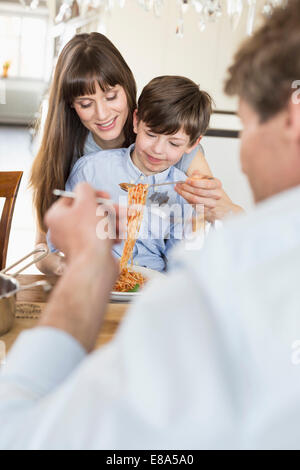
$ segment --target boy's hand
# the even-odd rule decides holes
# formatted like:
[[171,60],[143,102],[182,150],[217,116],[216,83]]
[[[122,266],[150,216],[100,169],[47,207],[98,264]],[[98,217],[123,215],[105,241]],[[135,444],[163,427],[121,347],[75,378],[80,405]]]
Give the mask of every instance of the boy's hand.
[[189,202],[191,204],[195,204],[204,205],[205,213],[205,219],[210,222],[213,222],[218,219],[221,219],[233,212],[233,204],[232,202],[225,193],[222,188],[222,183],[216,178],[210,176],[206,176],[195,170],[190,178],[188,178],[184,184],[176,185],[175,188],[176,192]]
[[209,176],[201,175],[199,172],[195,171],[191,177],[187,179],[185,183],[181,184],[175,186],[175,190],[191,204],[203,204],[207,208],[212,209],[216,207],[217,203],[216,201],[222,198],[222,194],[221,190],[222,186],[221,182],[217,179]]

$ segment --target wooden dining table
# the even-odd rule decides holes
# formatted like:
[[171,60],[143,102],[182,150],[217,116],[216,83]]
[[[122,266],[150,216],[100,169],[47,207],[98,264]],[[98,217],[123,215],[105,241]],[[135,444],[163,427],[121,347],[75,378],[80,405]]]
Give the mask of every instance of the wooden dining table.
[[[6,352],[8,352],[22,331],[32,328],[38,325],[42,313],[47,303],[50,294],[45,292],[42,287],[33,287],[27,290],[21,291],[17,294],[17,309],[16,316],[13,328],[9,332],[4,335],[0,336],[0,341],[4,342],[6,348]],[[129,307],[128,303],[109,303],[106,312],[103,324],[96,343],[95,349],[108,342],[113,338],[118,327],[125,315]],[[19,275],[17,278],[21,285],[28,285],[37,281],[46,280],[54,287],[58,278],[42,275]]]

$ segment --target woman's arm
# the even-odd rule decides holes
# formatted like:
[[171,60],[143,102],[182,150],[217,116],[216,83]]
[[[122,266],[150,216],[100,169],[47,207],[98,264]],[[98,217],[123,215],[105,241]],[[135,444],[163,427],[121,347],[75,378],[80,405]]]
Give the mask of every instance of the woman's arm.
[[186,183],[175,187],[175,190],[191,204],[204,204],[205,208],[205,218],[210,222],[223,218],[233,213],[240,213],[244,210],[239,206],[233,203],[222,187],[222,183],[216,178],[214,178],[210,168],[202,152],[199,150],[196,154],[189,167],[187,173],[188,179]]
[[[37,263],[36,262],[36,267],[43,273],[47,275],[55,275],[59,276],[63,274],[65,266],[65,263],[63,259],[59,254],[55,253],[49,253],[49,255]],[[47,246],[47,241],[45,233],[41,232],[39,228],[37,228],[36,243],[35,241],[36,247],[40,247]]]

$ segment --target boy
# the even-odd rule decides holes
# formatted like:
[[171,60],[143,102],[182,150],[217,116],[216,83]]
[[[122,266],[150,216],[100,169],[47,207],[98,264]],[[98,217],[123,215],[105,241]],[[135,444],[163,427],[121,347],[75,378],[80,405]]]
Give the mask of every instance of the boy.
[[[137,136],[135,144],[126,149],[107,150],[85,156],[77,161],[66,184],[66,190],[72,191],[79,182],[87,181],[96,189],[108,192],[114,201],[124,206],[128,197],[119,186],[120,183],[141,183],[151,185],[174,181],[186,181],[186,175],[174,166],[184,154],[191,152],[199,143],[208,126],[213,102],[208,94],[200,90],[196,84],[187,78],[175,76],[162,76],[154,79],[144,88],[138,102],[138,108],[134,114],[134,130]],[[191,221],[193,208],[180,196],[175,192],[172,185],[149,188],[142,226],[133,253],[133,263],[142,266],[160,271],[165,270],[169,252],[177,240],[184,238],[187,234],[187,220]],[[124,242],[114,248],[115,255],[121,258]]]

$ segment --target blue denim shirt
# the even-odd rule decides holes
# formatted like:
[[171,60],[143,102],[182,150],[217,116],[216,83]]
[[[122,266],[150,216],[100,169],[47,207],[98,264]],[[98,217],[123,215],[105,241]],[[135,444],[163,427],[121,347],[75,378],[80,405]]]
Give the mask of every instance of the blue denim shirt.
[[[139,235],[133,251],[133,264],[161,271],[165,270],[169,252],[175,243],[191,233],[192,207],[180,196],[174,190],[173,186],[149,188],[146,205]],[[162,172],[154,175],[146,176],[133,164],[131,157],[134,145],[128,148],[109,150],[99,152],[82,157],[75,164],[66,184],[66,191],[73,191],[77,184],[84,181],[89,183],[96,189],[108,192],[112,200],[121,205],[127,206],[127,194],[119,186],[120,182],[151,184],[156,184],[171,181],[186,180],[186,175],[181,171],[173,166]],[[159,206],[153,193],[164,193],[169,199],[167,204]],[[114,247],[113,251],[116,257],[121,257],[123,251],[124,241]],[[48,242],[51,252],[56,251],[48,235]],[[171,217],[168,216],[171,208]]]

